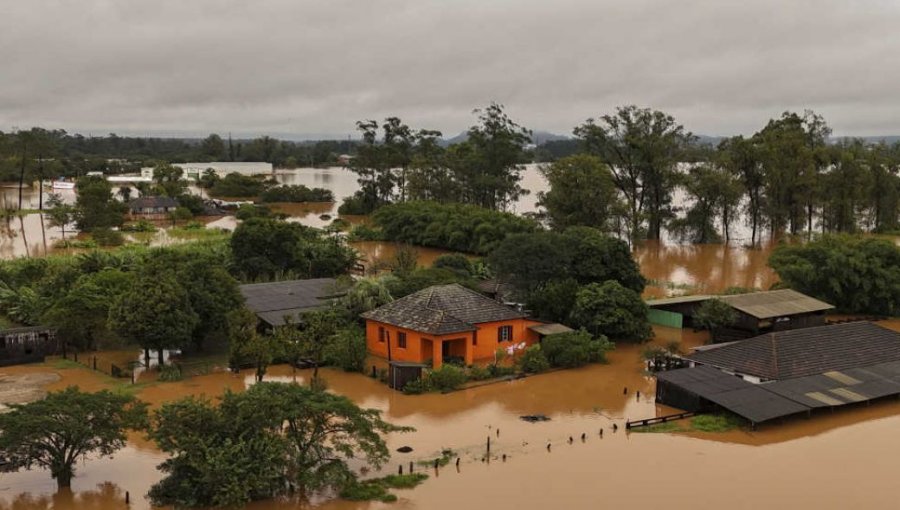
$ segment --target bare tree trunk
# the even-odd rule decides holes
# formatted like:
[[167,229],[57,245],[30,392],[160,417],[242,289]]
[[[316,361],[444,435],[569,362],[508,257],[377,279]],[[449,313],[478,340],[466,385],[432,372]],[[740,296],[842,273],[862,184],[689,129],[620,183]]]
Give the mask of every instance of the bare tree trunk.
[[23,139],[22,146],[22,153],[20,173],[19,179],[18,194],[18,209],[21,210],[22,208],[23,194],[24,176],[25,172],[26,160],[27,144]]

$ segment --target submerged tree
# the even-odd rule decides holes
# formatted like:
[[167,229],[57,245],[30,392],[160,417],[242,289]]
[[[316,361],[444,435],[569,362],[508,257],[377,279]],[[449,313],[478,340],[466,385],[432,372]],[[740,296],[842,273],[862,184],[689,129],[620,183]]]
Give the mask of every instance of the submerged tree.
[[389,452],[382,437],[383,433],[413,430],[394,426],[382,420],[378,410],[360,408],[347,398],[296,384],[258,383],[243,393],[226,392],[218,406],[208,401],[191,398],[165,404],[155,414],[151,436],[170,457],[159,466],[167,476],[151,488],[149,496],[154,505],[173,505],[177,507],[234,506],[286,494],[293,489],[308,497],[322,490],[343,488],[355,482],[356,476],[347,463],[351,459],[359,459],[377,469],[389,459]]
[[571,226],[589,226],[604,231],[613,231],[613,220],[620,212],[616,189],[610,170],[598,157],[580,154],[561,159],[548,166],[541,167],[541,172],[548,181],[550,190],[538,194],[538,205],[546,210],[546,215],[552,228],[561,230]]
[[133,396],[105,391],[94,393],[84,393],[74,386],[61,391],[49,393],[46,398],[26,404],[10,404],[11,411],[0,415],[0,457],[4,457],[9,464],[6,468],[17,469],[37,467],[47,469],[56,481],[59,488],[68,488],[75,473],[74,465],[81,457],[91,454],[106,458],[125,446],[127,429],[142,429],[146,424],[146,404],[137,401]]

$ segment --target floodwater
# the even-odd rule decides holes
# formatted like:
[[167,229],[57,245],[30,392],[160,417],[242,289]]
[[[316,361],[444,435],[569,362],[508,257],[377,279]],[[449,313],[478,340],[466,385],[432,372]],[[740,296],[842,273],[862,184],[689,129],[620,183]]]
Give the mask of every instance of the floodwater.
[[[696,508],[786,508],[897,508],[897,496],[884,488],[888,477],[900,468],[900,457],[891,453],[900,449],[900,402],[890,401],[787,422],[750,432],[650,434],[624,431],[624,421],[674,412],[653,402],[654,382],[642,371],[641,346],[622,345],[609,356],[609,364],[556,372],[449,393],[406,397],[365,376],[322,369],[331,391],[348,396],[362,406],[380,409],[389,422],[416,427],[416,432],[387,436],[389,447],[411,446],[413,453],[395,453],[381,474],[396,472],[398,465],[433,458],[444,448],[453,448],[461,459],[459,472],[452,463],[438,472],[418,466],[432,477],[415,490],[396,491],[401,501],[391,505],[330,500],[316,507],[338,510],[373,508],[423,509],[556,508],[595,508],[601,506]],[[0,474],[0,509],[124,509],[124,491],[131,492],[131,509],[149,508],[143,494],[160,477],[154,467],[165,458],[151,443],[135,435],[114,458],[80,461],[72,493],[54,496],[55,486],[47,473],[39,471]],[[254,382],[251,370],[240,374],[218,373],[174,383],[147,384],[137,394],[153,406],[186,395],[219,396],[226,388],[238,392]],[[47,387],[52,391],[75,383],[91,391],[110,386],[114,381],[83,369],[56,370],[45,366],[21,366],[0,369],[11,374],[57,371],[63,378]],[[703,333],[657,328],[656,345],[679,340],[684,349],[705,341]],[[267,380],[306,382],[310,373],[279,366],[271,368]],[[295,501],[267,501],[250,505],[254,510],[268,510],[309,507]],[[545,414],[551,421],[527,424],[518,417],[527,414]],[[491,437],[491,458],[484,459],[486,438]]]

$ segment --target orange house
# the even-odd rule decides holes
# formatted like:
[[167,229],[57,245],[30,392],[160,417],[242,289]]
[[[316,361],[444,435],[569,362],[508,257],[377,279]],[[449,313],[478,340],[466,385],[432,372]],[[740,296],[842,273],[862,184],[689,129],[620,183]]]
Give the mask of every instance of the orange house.
[[498,347],[507,347],[523,343],[529,346],[539,341],[541,322],[529,318],[523,313],[458,284],[449,284],[430,287],[363,314],[366,324],[367,349],[370,354],[394,361],[421,363],[431,361],[434,368],[440,367],[444,359],[451,356],[460,358],[468,365],[481,361],[493,360]]

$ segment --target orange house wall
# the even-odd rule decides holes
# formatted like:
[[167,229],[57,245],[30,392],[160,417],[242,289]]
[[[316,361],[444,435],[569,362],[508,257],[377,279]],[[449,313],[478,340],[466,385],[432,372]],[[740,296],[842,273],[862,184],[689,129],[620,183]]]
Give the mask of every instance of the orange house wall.
[[[465,332],[441,336],[435,336],[370,320],[366,320],[366,336],[368,352],[373,355],[388,359],[388,342],[379,342],[379,327],[384,328],[390,342],[391,360],[424,363],[434,357],[434,343],[464,338],[465,342],[453,342],[450,347],[450,355],[464,357],[467,362],[492,360],[498,347],[524,342],[529,346],[538,342],[540,336],[526,328],[541,322],[528,319],[517,319],[510,321],[502,321],[477,324],[477,332]],[[509,325],[513,326],[512,341],[499,343],[499,327]],[[398,332],[405,332],[407,336],[407,348],[400,348],[398,344]],[[471,352],[470,357],[465,354],[467,349]],[[439,345],[436,351],[440,352]]]

